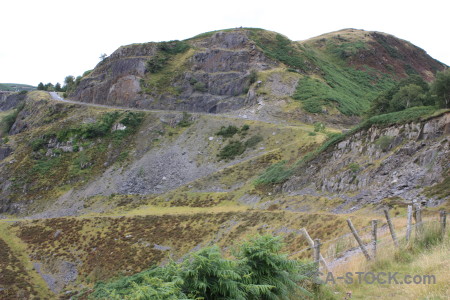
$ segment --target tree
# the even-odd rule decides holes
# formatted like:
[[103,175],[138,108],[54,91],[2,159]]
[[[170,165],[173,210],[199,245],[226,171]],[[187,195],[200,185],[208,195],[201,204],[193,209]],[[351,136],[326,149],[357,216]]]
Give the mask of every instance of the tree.
[[63,89],[64,91],[69,92],[73,89],[75,83],[75,79],[74,76],[70,75],[65,77]]
[[37,87],[37,90],[44,90],[45,88],[43,83],[41,82],[40,82]]
[[102,53],[99,58],[102,62],[105,58],[107,58],[107,54],[106,53]]
[[50,83],[48,83],[44,86],[44,90],[47,91],[52,91],[54,90],[54,86],[53,84],[49,82]]
[[391,111],[398,111],[409,108],[414,106],[418,106],[423,104],[423,100],[425,97],[423,88],[417,85],[413,84],[409,84],[400,88],[398,92],[392,97],[390,104],[392,108]]
[[442,108],[450,108],[450,69],[446,69],[446,70],[442,72],[438,72],[436,75],[436,78],[432,85],[432,93],[436,95],[436,105],[437,105]]
[[58,82],[57,82],[54,88],[55,91],[57,92],[61,92],[62,91],[61,84]]

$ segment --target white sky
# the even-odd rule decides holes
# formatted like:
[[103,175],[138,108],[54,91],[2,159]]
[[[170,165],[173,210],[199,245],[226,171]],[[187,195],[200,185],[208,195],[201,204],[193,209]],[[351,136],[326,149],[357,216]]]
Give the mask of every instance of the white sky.
[[214,30],[237,27],[258,27],[278,32],[287,36],[293,40],[303,40],[325,33],[345,28],[353,28],[386,32],[409,41],[425,50],[433,57],[450,66],[449,12],[450,0],[415,1],[411,0],[376,0],[372,1],[356,0],[275,0],[271,1],[229,0],[222,1],[204,0],[183,1],[177,0],[124,0],[120,1],[112,0],[3,0],[0,9],[0,82],[17,83],[36,85],[40,82],[62,82],[67,75],[81,75],[85,70],[93,69],[98,62],[101,53],[110,54],[120,46],[128,44],[189,38],[200,33]]

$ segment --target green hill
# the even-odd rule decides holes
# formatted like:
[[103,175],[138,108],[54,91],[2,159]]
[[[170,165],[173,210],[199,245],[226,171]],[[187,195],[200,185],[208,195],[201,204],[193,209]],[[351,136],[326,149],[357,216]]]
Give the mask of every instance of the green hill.
[[0,83],[0,91],[11,91],[15,92],[20,91],[24,91],[22,90],[29,91],[34,90],[37,88],[35,87],[30,85],[11,83]]

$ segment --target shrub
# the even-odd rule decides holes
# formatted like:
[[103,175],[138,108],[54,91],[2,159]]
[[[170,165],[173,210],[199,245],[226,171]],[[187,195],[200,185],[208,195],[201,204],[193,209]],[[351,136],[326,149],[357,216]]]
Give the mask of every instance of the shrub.
[[41,149],[45,145],[46,141],[45,140],[41,138],[38,138],[34,140],[30,143],[30,145],[33,151],[37,151]]
[[[126,112],[124,117],[120,120],[120,124],[121,123],[129,128],[135,129],[136,128],[141,125],[142,122],[144,118],[144,113],[142,112]],[[114,120],[117,118],[116,116]]]
[[360,169],[360,165],[356,163],[352,163],[348,165],[348,169],[349,169],[354,173],[358,172]]
[[220,135],[226,138],[234,136],[235,134],[239,132],[239,130],[236,126],[232,125],[227,126],[229,127],[222,126],[220,130],[216,133],[216,135]]
[[223,148],[221,150],[217,156],[221,159],[233,159],[237,156],[242,154],[246,149],[245,144],[239,141],[232,141],[227,145]]
[[253,136],[246,141],[244,145],[245,145],[246,148],[252,148],[254,147],[263,140],[263,137],[259,135],[254,135],[256,136]]
[[248,124],[244,124],[241,129],[241,132],[248,131],[250,127]]
[[152,73],[156,73],[163,69],[166,65],[168,60],[168,58],[166,55],[159,53],[156,54],[146,62],[146,71]]
[[249,85],[251,85],[257,81],[257,77],[258,75],[256,70],[251,70],[249,77]]
[[193,85],[193,89],[196,91],[203,92],[207,91],[206,84],[202,82],[197,82]]
[[323,123],[319,122],[315,122],[314,125],[314,131],[317,132],[324,132],[325,130],[325,125]]
[[389,136],[382,136],[375,141],[375,145],[376,145],[384,152],[385,152],[390,149],[389,148],[393,139],[393,137]]
[[186,112],[183,112],[183,116],[181,121],[178,124],[178,126],[183,127],[189,127],[193,123],[191,119],[192,117],[192,115]]
[[175,41],[161,42],[158,45],[158,50],[159,50],[166,53],[171,55],[175,55],[180,53],[184,53],[186,51],[190,48],[190,45],[184,41],[174,40]]

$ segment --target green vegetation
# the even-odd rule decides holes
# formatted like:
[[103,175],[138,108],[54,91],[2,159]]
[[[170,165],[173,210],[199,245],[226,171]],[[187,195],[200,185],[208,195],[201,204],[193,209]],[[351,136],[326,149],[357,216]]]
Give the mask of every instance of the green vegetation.
[[244,124],[240,129],[237,127],[233,125],[230,125],[226,127],[224,126],[222,126],[218,132],[217,131],[216,135],[223,136],[224,138],[228,138],[232,137],[236,134],[239,133],[242,135],[246,135],[250,127],[248,124]]
[[[218,157],[222,160],[229,159],[233,159],[238,156],[245,152],[247,148],[253,148],[262,141],[263,141],[263,137],[259,135],[254,135],[246,140],[245,142],[241,140],[235,140],[231,141],[219,151]],[[240,129],[236,126],[232,125],[226,126],[228,127],[222,126],[216,134],[225,138],[231,138],[238,133],[240,134],[240,139],[244,138],[247,134],[250,128],[249,124],[244,124]]]
[[356,42],[349,42],[341,43],[329,42],[327,46],[327,50],[334,55],[339,58],[344,60],[351,56],[356,54],[362,49],[366,49],[366,44],[362,41],[358,41]]
[[56,132],[56,136],[59,141],[66,141],[71,138],[75,140],[82,139],[90,139],[105,136],[109,134],[114,123],[120,123],[128,127],[124,130],[118,130],[112,133],[113,137],[120,139],[129,134],[133,133],[143,120],[144,114],[141,112],[130,112],[120,113],[117,111],[103,114],[100,119],[93,123],[80,124],[72,127],[60,130]]
[[450,70],[447,68],[444,72],[437,72],[435,81],[433,82],[431,86],[431,90],[434,94],[436,97],[436,105],[442,108],[450,108]]
[[340,112],[346,115],[360,115],[369,108],[369,104],[380,92],[389,88],[393,85],[393,81],[385,75],[381,76],[374,70],[368,68],[364,71],[356,70],[350,67],[339,66],[339,63],[327,61],[320,58],[316,55],[315,62],[321,69],[324,73],[323,80],[315,79],[311,77],[304,77],[299,80],[296,90],[293,96],[294,99],[302,101],[303,108],[310,113],[322,113],[322,106],[335,105]]
[[348,169],[352,171],[353,173],[357,173],[361,168],[359,164],[355,163],[352,163],[348,165]]
[[390,149],[389,148],[393,139],[393,137],[389,136],[381,136],[375,141],[375,145],[376,145],[384,152],[385,152]]
[[163,267],[156,267],[129,277],[123,277],[111,283],[98,283],[90,297],[94,299],[214,299],[231,299],[236,300],[243,299],[289,299],[293,297],[299,297],[312,294],[298,284],[311,282],[313,272],[310,266],[293,260],[289,260],[286,255],[280,252],[283,245],[280,238],[268,235],[263,236],[257,236],[242,244],[237,250],[233,259],[224,258],[218,246],[209,247],[192,254],[180,264],[172,262]]
[[233,159],[237,156],[241,155],[245,152],[247,148],[253,148],[263,140],[263,137],[259,135],[256,135],[249,138],[249,139],[244,142],[238,141],[230,141],[226,146],[221,149],[218,155],[218,157],[222,160]]
[[0,83],[0,91],[9,91],[13,92],[22,91],[31,91],[36,89],[36,87],[30,85],[11,83]]
[[244,144],[246,148],[253,148],[262,141],[263,141],[263,137],[259,135],[255,135],[255,136],[250,137]]
[[21,112],[25,105],[26,104],[22,102],[19,106],[5,115],[0,119],[0,135],[4,135],[8,133],[11,129],[16,120],[19,113]]
[[269,185],[278,184],[285,182],[293,173],[293,169],[286,166],[286,161],[281,161],[277,163],[272,165],[266,169],[266,171],[257,178],[254,183],[257,186]]
[[279,61],[291,68],[304,72],[308,71],[310,67],[308,65],[309,61],[307,57],[299,46],[284,36],[283,35],[267,32],[262,35],[260,30],[255,29],[252,30],[250,35],[252,39],[256,42],[257,46],[261,48],[265,55],[271,58]]
[[162,70],[167,64],[171,57],[177,54],[183,53],[187,51],[190,47],[186,42],[182,41],[175,40],[175,41],[164,42],[158,43],[158,49],[156,54],[146,62],[146,70],[151,73],[156,73]]
[[234,159],[235,157],[240,155],[245,152],[246,148],[245,144],[239,141],[230,141],[226,146],[221,149],[218,155],[218,156],[221,160],[230,159]]
[[232,125],[227,126],[229,127],[222,126],[220,130],[216,133],[216,135],[220,135],[224,137],[224,138],[233,137],[237,132],[238,134],[239,130],[236,126]]
[[183,127],[188,127],[193,124],[192,119],[192,115],[186,112],[183,112],[183,116],[181,121],[178,124],[178,126]]

